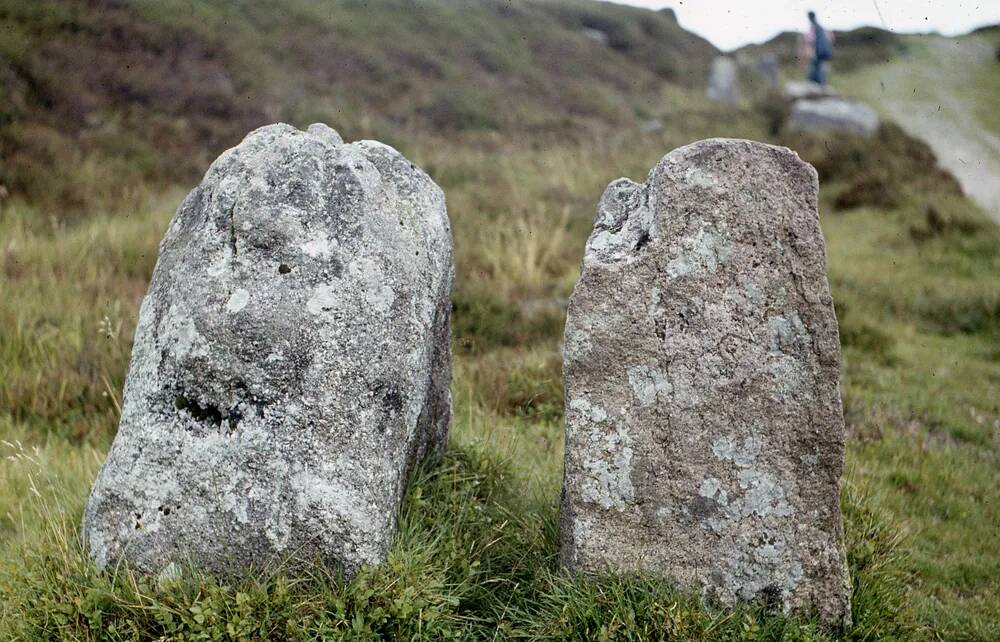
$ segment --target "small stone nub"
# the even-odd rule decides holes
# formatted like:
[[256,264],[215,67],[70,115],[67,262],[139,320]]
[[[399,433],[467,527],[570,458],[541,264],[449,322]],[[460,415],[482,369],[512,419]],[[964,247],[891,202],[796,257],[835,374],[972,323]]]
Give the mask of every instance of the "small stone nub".
[[343,145],[344,141],[340,134],[334,129],[323,123],[313,123],[308,127],[307,132],[312,137],[326,141],[335,145]]

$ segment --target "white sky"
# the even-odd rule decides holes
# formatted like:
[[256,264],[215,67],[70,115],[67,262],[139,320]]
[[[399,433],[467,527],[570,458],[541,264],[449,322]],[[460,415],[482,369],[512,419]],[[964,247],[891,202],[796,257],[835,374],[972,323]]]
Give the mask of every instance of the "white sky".
[[612,0],[619,2],[654,9],[666,7],[674,8],[681,26],[706,38],[722,50],[729,50],[746,44],[766,41],[781,31],[803,31],[807,25],[806,12],[811,9],[816,11],[820,24],[830,29],[845,30],[864,25],[876,26],[903,33],[936,31],[946,35],[955,35],[968,32],[981,25],[1000,23],[1000,0],[743,0]]

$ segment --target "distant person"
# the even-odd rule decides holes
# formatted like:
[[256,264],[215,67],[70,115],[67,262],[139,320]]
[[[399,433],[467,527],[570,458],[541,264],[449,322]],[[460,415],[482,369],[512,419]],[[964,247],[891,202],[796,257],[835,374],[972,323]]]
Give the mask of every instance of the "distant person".
[[802,42],[802,59],[808,63],[808,80],[821,85],[826,85],[828,61],[832,58],[833,33],[825,30],[817,21],[815,12],[809,11],[807,15],[811,26],[804,35]]

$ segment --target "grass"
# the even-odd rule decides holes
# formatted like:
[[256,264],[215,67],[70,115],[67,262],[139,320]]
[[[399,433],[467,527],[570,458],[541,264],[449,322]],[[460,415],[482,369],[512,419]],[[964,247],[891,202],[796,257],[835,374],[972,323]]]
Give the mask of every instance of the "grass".
[[[409,491],[390,561],[347,582],[323,573],[292,581],[273,568],[240,585],[221,585],[194,572],[163,588],[121,570],[102,574],[88,562],[78,543],[77,526],[93,478],[113,434],[137,307],[153,264],[158,241],[181,192],[151,193],[136,211],[96,213],[70,224],[21,203],[4,209],[0,254],[3,327],[14,329],[0,335],[0,435],[7,443],[0,475],[0,637],[15,639],[322,639],[490,639],[840,639],[812,622],[764,614],[750,607],[734,612],[715,611],[646,577],[572,578],[557,569],[557,507],[562,451],[559,339],[564,311],[559,302],[571,290],[594,205],[605,183],[621,173],[639,179],[664,150],[704,134],[695,124],[690,130],[533,149],[515,138],[498,154],[476,145],[443,148],[434,137],[417,137],[406,153],[430,169],[448,192],[458,263],[455,314],[455,425],[450,453],[438,468],[424,471]],[[844,394],[851,437],[843,503],[854,591],[855,627],[848,639],[996,638],[1000,553],[995,540],[998,433],[997,314],[997,232],[968,201],[932,180],[900,185],[902,205],[888,210],[863,205],[837,214],[831,203],[858,172],[865,172],[888,146],[847,140],[853,164],[812,159],[831,167],[821,195],[832,285],[844,336]],[[926,207],[930,202],[966,224],[927,224]],[[765,122],[743,114],[739,133],[764,137]],[[816,146],[803,139],[785,141],[808,153]],[[712,110],[692,99],[684,109]]]
[[[486,453],[483,443],[458,436],[445,460],[416,476],[405,499],[395,545],[385,566],[367,569],[347,583],[318,569],[312,576],[289,581],[273,568],[239,584],[222,585],[194,573],[157,585],[121,569],[101,574],[89,563],[75,536],[80,511],[63,512],[62,506],[81,504],[86,495],[86,483],[98,467],[98,451],[58,464],[61,474],[51,474],[62,454],[44,447],[26,452],[15,448],[12,461],[22,475],[32,472],[25,518],[37,525],[21,559],[9,559],[0,570],[0,590],[4,591],[3,632],[11,639],[468,639],[664,639],[691,640],[828,639],[828,634],[809,621],[769,616],[748,607],[730,613],[706,609],[694,598],[678,594],[660,582],[635,576],[576,580],[557,569],[557,519],[554,497],[539,491],[547,484],[518,477],[508,461]],[[853,539],[849,557],[855,586],[856,637],[909,634],[901,578],[898,534],[865,509],[862,500],[848,491],[844,498]],[[459,416],[459,436],[476,431]]]

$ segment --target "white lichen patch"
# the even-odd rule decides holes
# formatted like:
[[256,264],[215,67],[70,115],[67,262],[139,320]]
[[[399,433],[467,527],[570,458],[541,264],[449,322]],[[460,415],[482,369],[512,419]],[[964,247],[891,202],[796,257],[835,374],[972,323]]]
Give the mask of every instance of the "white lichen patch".
[[585,476],[581,485],[581,495],[584,500],[598,505],[605,509],[624,510],[634,499],[634,490],[631,480],[633,451],[631,437],[620,427],[617,431],[609,433],[595,431],[590,434],[589,452],[599,456],[585,458],[583,465]]
[[319,473],[303,470],[291,477],[290,484],[296,499],[295,511],[302,516],[308,515],[311,522],[325,529],[350,534],[352,546],[343,553],[352,563],[369,564],[377,561],[385,544],[385,521],[375,505],[365,499],[360,492],[342,482],[341,478],[326,471]]
[[699,167],[689,167],[685,173],[685,181],[696,186],[709,189],[718,187],[719,183],[718,179],[710,172],[703,168]]
[[712,445],[712,450],[717,458],[731,461],[739,467],[744,468],[754,465],[764,443],[757,437],[752,435],[745,438],[741,443],[728,436],[719,437]]
[[347,269],[348,277],[361,294],[365,304],[377,313],[384,313],[389,310],[395,299],[395,292],[387,285],[387,281],[378,263],[371,259],[365,257],[354,260],[349,264]]
[[338,288],[330,285],[322,285],[315,288],[312,295],[306,305],[307,309],[311,314],[318,315],[337,309],[340,303],[340,298],[338,295]]
[[601,255],[610,254],[612,250],[616,249],[619,244],[620,234],[607,230],[601,230],[593,235],[590,239],[587,246],[587,252]]
[[671,387],[660,370],[646,365],[638,365],[627,368],[627,375],[634,397],[641,407],[647,407],[652,405],[656,402],[659,395],[670,395]]
[[219,256],[216,260],[211,263],[207,269],[207,274],[212,277],[218,277],[225,273],[229,269],[232,252],[227,245],[226,248]]
[[578,412],[584,417],[595,423],[599,423],[605,421],[608,417],[607,412],[599,406],[593,405],[587,400],[582,398],[578,398],[570,401],[569,406],[570,410]]
[[819,463],[819,455],[814,453],[812,454],[806,454],[800,456],[800,461],[808,465],[813,466]]
[[753,306],[761,306],[765,300],[764,294],[760,286],[756,283],[752,282],[748,282],[744,288],[744,292],[747,299]]
[[585,358],[589,353],[592,347],[589,333],[585,330],[568,325],[566,331],[562,352],[562,356],[564,364],[579,360]]
[[368,314],[373,313],[384,314],[388,312],[395,301],[395,292],[387,283],[382,271],[376,262],[367,258],[359,258],[348,265],[343,278],[339,278],[328,284],[316,287],[306,306],[310,313],[317,315],[333,311],[341,312],[348,311]]
[[580,433],[578,438],[586,442],[586,456],[582,463],[581,496],[584,500],[607,509],[623,510],[634,500],[634,491],[631,480],[633,455],[632,438],[623,427],[617,426],[606,410],[582,398],[576,398],[568,404],[570,420],[576,424]]
[[755,514],[761,517],[765,517],[772,514],[783,517],[791,515],[794,511],[785,498],[785,491],[772,475],[758,470],[748,469],[739,472],[738,479],[740,488],[746,491],[742,500],[741,511],[743,517]]
[[731,248],[728,242],[721,233],[705,224],[692,236],[681,238],[679,251],[667,262],[666,269],[667,274],[673,278],[679,278],[691,274],[714,273],[724,263],[728,260],[731,254]]
[[705,498],[714,500],[722,506],[728,506],[728,494],[719,479],[714,478],[706,478],[702,483],[699,489],[699,495]]
[[243,310],[250,300],[250,295],[248,291],[242,288],[234,291],[230,297],[226,305],[227,312],[235,314]]
[[656,236],[656,227],[652,209],[645,204],[645,191],[643,187],[627,179],[619,179],[608,186],[600,202],[593,232],[587,242],[584,257],[584,264],[599,263],[631,263],[640,256],[639,250]]
[[774,385],[775,392],[783,396],[800,395],[808,398],[813,394],[806,383],[808,375],[800,360],[793,356],[782,354],[772,355],[768,359],[766,368]]
[[766,592],[772,599],[778,598],[784,606],[782,610],[788,612],[788,598],[798,586],[804,577],[802,564],[780,533],[772,532],[769,536],[770,541],[764,542],[742,539],[738,542],[737,546],[719,560],[718,571],[705,579],[705,590],[724,589],[719,596],[733,596],[725,601],[732,604],[734,598],[746,601],[759,600]]
[[767,319],[769,350],[768,364],[766,368],[774,387],[774,393],[783,396],[802,396],[806,398],[812,398],[812,387],[808,382],[811,377],[805,362],[813,347],[813,339],[796,311],[786,316],[776,315]]
[[335,238],[331,238],[321,231],[314,231],[307,242],[303,243],[300,248],[303,253],[312,258],[325,259],[330,257],[338,247],[338,242]]
[[192,318],[180,313],[176,305],[172,304],[162,320],[159,334],[161,343],[168,345],[174,358],[181,359],[208,355],[208,346],[206,341],[198,331]]
[[664,311],[662,304],[661,288],[651,287],[649,295],[649,300],[647,306],[647,312],[650,317],[659,317]]
[[249,524],[248,506],[249,502],[247,496],[239,491],[234,479],[229,485],[229,488],[222,494],[220,504],[221,508],[234,516],[238,524]]
[[676,512],[671,506],[663,506],[656,509],[655,516],[660,523],[666,523],[675,521]]
[[786,517],[792,515],[794,510],[787,500],[785,490],[776,477],[755,467],[764,443],[760,438],[752,435],[740,441],[727,436],[717,439],[712,445],[712,451],[717,458],[731,462],[739,469],[736,476],[736,487],[726,489],[726,485],[717,478],[711,477],[703,480],[698,490],[699,496],[714,500],[722,510],[719,514],[710,515],[702,521],[702,526],[716,532],[720,532],[739,526],[740,521],[751,516],[764,517]]

